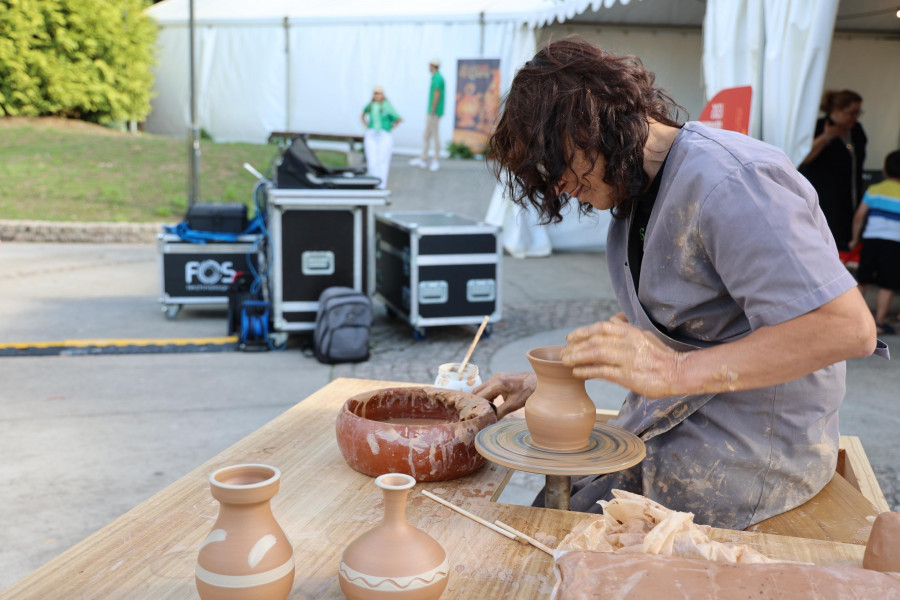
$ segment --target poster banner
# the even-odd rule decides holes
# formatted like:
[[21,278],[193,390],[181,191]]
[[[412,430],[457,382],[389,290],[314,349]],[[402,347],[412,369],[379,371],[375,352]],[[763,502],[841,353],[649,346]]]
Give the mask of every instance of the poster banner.
[[749,85],[744,87],[728,88],[723,90],[716,94],[707,104],[702,111],[698,120],[708,126],[748,134],[751,108],[752,89]]
[[454,144],[463,144],[476,154],[482,153],[486,141],[491,132],[500,107],[500,59],[465,59],[458,61],[455,112],[455,124],[453,138]]

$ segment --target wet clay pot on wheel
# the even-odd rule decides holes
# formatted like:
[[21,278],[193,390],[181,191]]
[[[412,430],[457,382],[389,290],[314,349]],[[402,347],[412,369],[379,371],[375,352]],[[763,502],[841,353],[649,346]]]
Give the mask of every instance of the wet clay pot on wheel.
[[577,452],[588,448],[591,433],[596,417],[595,407],[585,389],[584,380],[574,377],[572,370],[561,362],[561,352],[565,346],[545,346],[529,350],[526,355],[537,376],[537,383],[534,393],[527,399],[525,407],[525,418],[533,446],[556,452]]
[[394,598],[406,600],[435,600],[441,596],[447,584],[449,565],[444,547],[426,533],[408,524],[404,515],[408,491],[416,484],[415,479],[408,475],[393,473],[379,476],[374,482],[383,492],[385,513],[382,522],[352,542],[342,553],[339,568],[339,581],[341,589],[349,600],[372,600]]
[[345,459],[353,469],[373,477],[386,473],[405,473],[420,481],[443,481],[469,474],[483,465],[486,461],[475,449],[474,440],[479,430],[496,422],[496,415],[487,400],[464,392],[427,387],[378,389],[353,396],[345,402],[336,420],[336,436],[338,445]]
[[275,519],[270,506],[270,499],[278,492],[281,474],[277,468],[261,464],[241,464],[217,470],[209,477],[212,496],[220,502],[220,511],[217,519],[200,550],[196,567],[196,584],[201,600],[284,600],[290,594],[294,577],[294,562],[292,545]]

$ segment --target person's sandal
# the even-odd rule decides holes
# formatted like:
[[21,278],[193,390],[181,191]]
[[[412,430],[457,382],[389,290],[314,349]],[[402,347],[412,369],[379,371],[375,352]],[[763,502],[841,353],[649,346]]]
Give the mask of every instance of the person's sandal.
[[894,335],[896,332],[894,327],[886,323],[882,323],[880,324],[876,324],[876,330],[879,335],[883,334],[888,335]]

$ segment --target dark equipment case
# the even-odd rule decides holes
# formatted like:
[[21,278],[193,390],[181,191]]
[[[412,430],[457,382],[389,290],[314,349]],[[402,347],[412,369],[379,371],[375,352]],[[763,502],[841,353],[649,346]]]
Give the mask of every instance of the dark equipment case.
[[235,242],[213,242],[204,244],[190,243],[173,234],[160,232],[157,236],[160,261],[160,301],[167,318],[174,319],[183,305],[227,305],[229,300],[228,294],[235,272],[250,272],[259,266],[258,251],[260,235],[240,235]]
[[370,247],[374,234],[373,207],[385,205],[390,194],[387,190],[319,189],[283,189],[267,186],[266,195],[269,234],[268,253],[270,269],[269,282],[273,330],[287,332],[314,331],[319,297],[325,289],[336,286],[350,287],[371,296],[374,289],[374,257]]
[[195,203],[189,208],[186,218],[189,228],[195,231],[230,233],[240,234],[246,230],[248,223],[247,206],[240,203]]
[[290,138],[289,145],[284,149],[275,166],[274,183],[278,189],[373,189],[380,183],[380,179],[365,174],[365,167],[330,168],[323,165],[308,144],[309,134],[295,134]]
[[480,324],[485,315],[489,315],[492,323],[501,320],[501,279],[502,251],[498,228],[451,212],[431,211],[380,212],[376,217],[375,230],[376,296],[387,306],[389,314],[400,316],[412,326],[415,339],[425,339],[427,327],[449,325]]

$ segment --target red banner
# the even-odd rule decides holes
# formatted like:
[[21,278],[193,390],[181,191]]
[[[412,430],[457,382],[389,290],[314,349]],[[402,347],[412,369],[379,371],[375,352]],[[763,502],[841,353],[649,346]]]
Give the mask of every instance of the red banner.
[[707,104],[700,115],[699,121],[708,126],[727,130],[736,131],[747,135],[749,130],[752,93],[751,85],[725,89],[716,94]]

